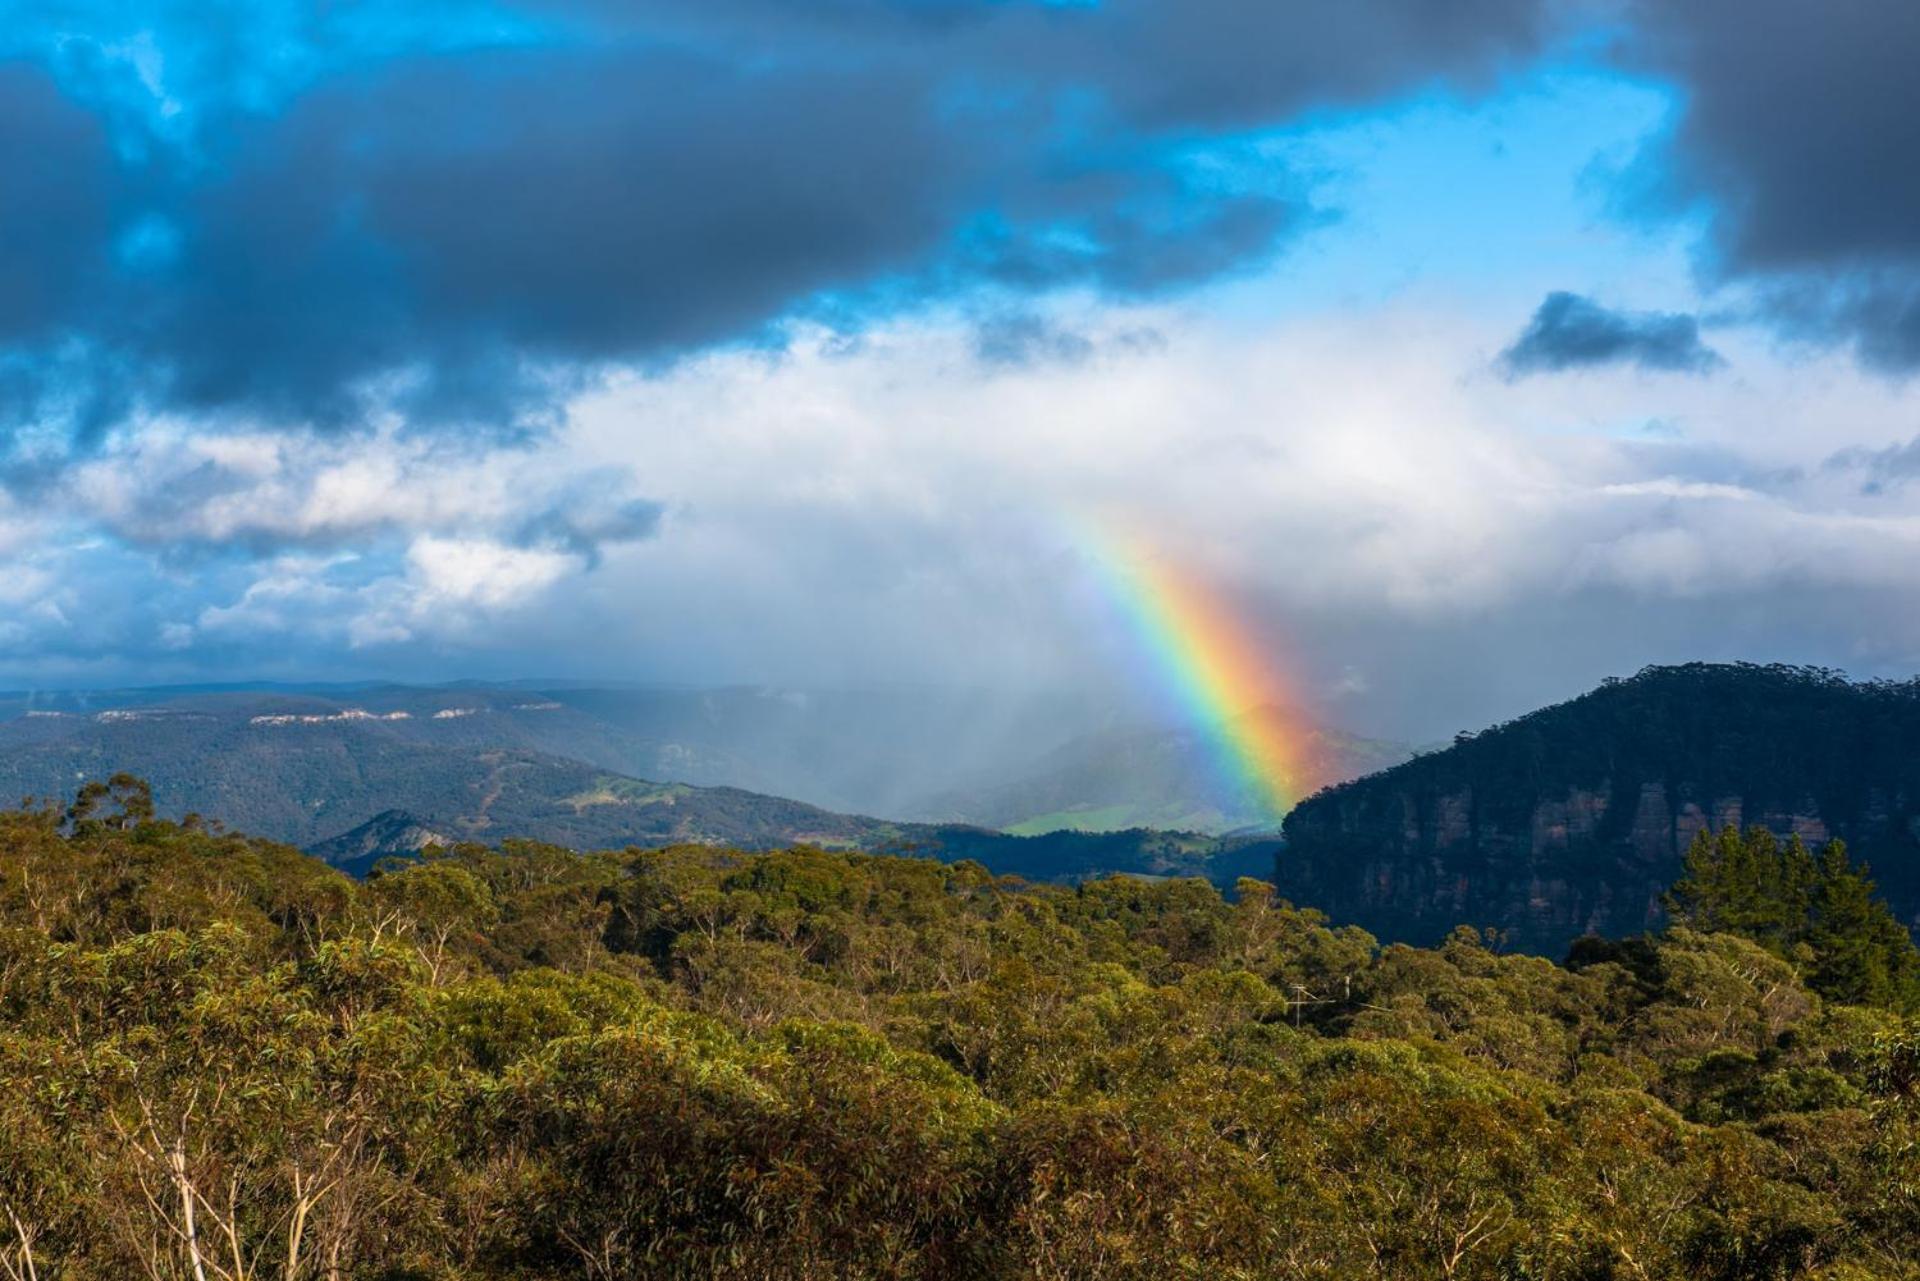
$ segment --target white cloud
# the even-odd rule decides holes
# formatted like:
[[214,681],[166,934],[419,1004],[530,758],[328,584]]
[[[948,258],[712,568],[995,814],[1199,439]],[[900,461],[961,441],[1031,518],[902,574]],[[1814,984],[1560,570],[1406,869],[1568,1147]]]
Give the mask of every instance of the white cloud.
[[209,604],[199,612],[196,622],[199,633],[216,638],[261,637],[312,627],[319,621],[348,613],[354,593],[330,579],[329,570],[352,558],[286,555],[265,563],[261,572],[236,599],[226,604]]
[[[1667,656],[1611,603],[1618,593],[1695,613],[1705,636],[1765,658],[1806,643],[1747,611],[1735,636],[1714,601],[1833,590],[1862,593],[1859,618],[1834,618],[1826,644],[1871,666],[1920,655],[1920,619],[1887,609],[1888,594],[1920,591],[1914,532],[1920,497],[1868,497],[1821,462],[1849,444],[1884,446],[1920,428],[1914,396],[1831,362],[1791,363],[1725,335],[1733,371],[1680,386],[1627,373],[1509,386],[1483,372],[1509,324],[1431,299],[1251,327],[1225,325],[1178,311],[1089,312],[1078,319],[1093,354],[1076,360],[986,369],[975,360],[965,325],[920,322],[871,333],[850,351],[822,336],[777,355],[728,351],[617,384],[573,407],[576,456],[645,461],[647,484],[681,513],[662,542],[617,560],[584,613],[606,621],[624,616],[646,662],[672,666],[686,649],[753,675],[790,676],[805,663],[830,676],[1077,679],[1101,660],[1103,624],[1067,527],[1087,512],[1121,520],[1267,623],[1275,645],[1299,644],[1329,687],[1352,679],[1331,640],[1361,627],[1403,638],[1391,651],[1419,659],[1421,629],[1484,626],[1488,644],[1534,662],[1550,616],[1595,615],[1578,626],[1593,644],[1610,637],[1617,668]],[[1165,337],[1150,349],[1113,338],[1145,327]],[[780,647],[754,629],[766,616],[780,619]],[[1658,418],[1679,435],[1652,439],[1637,427]],[[671,624],[636,603],[673,601]]]
[[[746,352],[711,356],[664,378],[632,380],[575,407],[577,449],[613,459],[645,451],[649,484],[687,511],[687,524],[734,531],[758,554],[800,576],[834,567],[849,538],[871,546],[849,578],[883,572],[895,586],[921,571],[948,573],[975,562],[977,550],[1018,542],[1040,552],[1071,514],[1116,513],[1200,569],[1291,607],[1376,606],[1414,611],[1485,604],[1565,580],[1575,550],[1634,539],[1649,521],[1692,524],[1710,541],[1735,532],[1722,518],[1671,506],[1758,501],[1761,527],[1796,531],[1807,517],[1846,509],[1853,495],[1803,479],[1807,470],[1849,439],[1886,440],[1910,417],[1906,401],[1849,378],[1818,399],[1790,390],[1805,371],[1781,367],[1724,392],[1709,415],[1665,414],[1688,425],[1679,444],[1623,437],[1609,425],[1668,409],[1668,388],[1632,378],[1550,394],[1472,376],[1497,331],[1476,330],[1469,317],[1391,308],[1237,333],[1174,315],[1096,317],[1109,330],[1149,321],[1170,340],[1154,351],[987,373],[971,361],[962,327],[906,326],[869,337],[852,356],[819,341],[774,358]],[[1726,423],[1769,410],[1775,426],[1756,448]],[[1870,520],[1849,525],[1849,539],[1906,539],[1899,527]]]
[[1744,486],[1716,483],[1683,481],[1670,476],[1646,480],[1607,485],[1600,488],[1602,494],[1614,497],[1648,496],[1681,499],[1745,501],[1758,499],[1760,495],[1753,490]]
[[307,643],[332,641],[354,651],[421,641],[463,643],[482,633],[481,624],[529,607],[555,586],[586,571],[585,558],[575,553],[511,546],[484,539],[461,539],[422,535],[411,541],[403,557],[391,563],[375,563],[347,553],[323,557],[289,553],[263,563],[260,571],[234,600],[201,608],[191,631],[204,638],[235,640],[287,636]]
[[203,545],[310,546],[345,545],[390,533],[501,536],[569,510],[590,524],[621,505],[645,499],[627,469],[576,465],[552,441],[503,446],[403,434],[391,425],[368,433],[330,436],[238,431],[210,434],[189,423],[156,421],[74,468],[63,489],[71,509],[122,540],[160,547]]
[[[965,316],[921,317],[847,340],[804,332],[784,351],[729,350],[617,379],[576,401],[553,437],[494,447],[417,439],[391,429],[354,439],[195,432],[159,422],[85,463],[56,504],[0,512],[0,525],[55,522],[135,547],[241,549],[240,562],[211,583],[156,557],[148,635],[162,647],[285,644],[439,670],[450,653],[491,656],[503,667],[657,679],[864,683],[880,680],[1139,686],[1140,659],[1089,571],[1081,532],[1090,520],[1121,523],[1174,565],[1215,585],[1341,706],[1405,699],[1409,681],[1435,687],[1476,662],[1567,673],[1555,690],[1646,661],[1713,653],[1847,662],[1870,671],[1920,659],[1920,614],[1899,604],[1920,590],[1920,486],[1870,485],[1876,458],[1920,429],[1915,392],[1864,378],[1839,361],[1791,362],[1731,331],[1714,335],[1732,367],[1714,378],[1651,380],[1627,372],[1507,384],[1486,371],[1512,323],[1452,299],[1407,297],[1393,304],[1261,321],[1208,319],[1195,310],[1062,304],[1049,323],[1078,336],[1069,359],[985,362]],[[93,588],[54,557],[0,596],[65,591],[68,616],[86,617]],[[657,538],[624,512],[644,496],[667,506]],[[1820,612],[1782,607],[1817,597]]]
[[415,540],[406,553],[411,577],[418,589],[413,596],[416,609],[427,610],[443,605],[478,606],[487,610],[520,606],[564,578],[585,568],[579,556],[547,550],[516,548],[481,539],[454,539],[425,536]]

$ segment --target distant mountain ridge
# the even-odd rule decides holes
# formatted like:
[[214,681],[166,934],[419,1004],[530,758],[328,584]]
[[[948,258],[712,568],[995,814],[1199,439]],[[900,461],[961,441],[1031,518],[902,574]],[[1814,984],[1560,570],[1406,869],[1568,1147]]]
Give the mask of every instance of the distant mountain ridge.
[[736,787],[649,781],[543,748],[573,744],[606,757],[624,749],[620,729],[553,697],[516,689],[428,689],[382,686],[329,697],[273,691],[212,691],[169,700],[109,700],[117,705],[20,707],[0,725],[0,796],[60,800],[84,781],[124,770],[148,779],[163,817],[195,812],[234,828],[304,847],[345,866],[363,866],[386,854],[411,854],[430,842],[538,840],[582,850],[689,843],[721,844],[756,850],[803,843],[848,849],[906,851],[979,860],[995,870],[1047,881],[1115,871],[1212,876],[1222,880],[1270,866],[1275,843],[1156,831],[1016,837],[963,824],[910,823],[850,814]]
[[[964,823],[1030,834],[1062,829],[1120,831],[1141,827],[1224,832],[1270,826],[1273,820],[1221,774],[1215,742],[1195,732],[1127,723],[1121,711],[1069,697],[996,697],[931,691],[819,691],[602,687],[568,682],[511,682],[502,684],[186,687],[110,691],[0,692],[0,795],[60,791],[115,760],[139,761],[166,794],[181,793],[190,808],[265,819],[274,835],[305,845],[372,817],[372,811],[345,813],[323,766],[310,784],[300,761],[332,751],[361,760],[380,745],[523,751],[580,761],[612,774],[789,797],[825,810],[925,823]],[[1308,787],[1351,777],[1405,757],[1405,749],[1320,728],[1301,731]],[[193,760],[223,777],[217,788],[202,770],[176,777],[176,763]],[[366,763],[388,771],[400,763],[381,756]],[[339,738],[353,728],[390,732]]]
[[1909,925],[1920,924],[1920,682],[1853,683],[1834,671],[1782,666],[1691,664],[1655,668],[1480,733],[1377,774],[1327,789],[1295,808],[1283,825],[1287,846],[1276,873],[1282,893],[1389,938],[1431,942],[1460,922],[1500,927],[1516,946],[1553,953],[1583,932],[1632,935],[1661,921],[1661,892],[1677,877],[1684,848],[1702,827],[1756,823],[1818,843],[1837,835],[1871,865],[1888,901]]
[[108,711],[68,727],[6,725],[0,740],[0,787],[20,796],[63,796],[81,779],[126,770],[149,780],[162,814],[201,813],[248,832],[313,849],[391,810],[454,840],[492,841],[522,836],[585,849],[681,841],[738,844],[751,849],[803,841],[851,848],[898,838],[900,825],[830,812],[811,805],[736,789],[643,781],[520,744],[540,738],[514,722],[515,708],[469,710],[454,718],[391,708],[370,699],[372,708],[307,702],[215,711],[174,707]]
[[[343,803],[341,777],[374,777],[403,784],[411,770],[400,754],[504,750],[575,760],[610,774],[827,799],[833,809],[843,792],[880,795],[892,790],[883,779],[870,787],[843,784],[833,775],[842,752],[841,711],[810,718],[785,696],[750,690],[617,690],[474,685],[427,687],[377,684],[351,687],[148,690],[0,696],[0,795],[69,791],[74,779],[117,762],[152,777],[158,791],[192,808],[248,821],[258,830],[305,846],[372,816]],[[782,768],[788,756],[810,768]],[[884,742],[862,749],[883,755]],[[757,762],[739,753],[760,750]]]

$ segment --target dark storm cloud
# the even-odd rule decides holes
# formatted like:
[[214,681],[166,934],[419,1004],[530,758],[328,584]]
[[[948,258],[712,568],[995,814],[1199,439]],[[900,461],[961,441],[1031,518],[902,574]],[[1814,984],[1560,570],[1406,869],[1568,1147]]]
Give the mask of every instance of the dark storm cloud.
[[1714,252],[1708,269],[1724,279],[1752,282],[1768,310],[1796,335],[1853,343],[1864,361],[1895,372],[1920,369],[1920,80],[1920,6],[1897,0],[1854,0],[1814,6],[1787,0],[1691,0],[1684,4],[1646,1],[1635,6],[1626,48],[1633,62],[1675,78],[1685,102],[1666,161],[1666,202],[1706,201],[1711,218]]
[[1058,66],[1104,88],[1127,119],[1154,128],[1251,127],[1312,106],[1348,104],[1443,79],[1482,83],[1511,55],[1531,51],[1545,32],[1548,6],[1536,0],[1467,0],[1438,6],[1411,0],[1351,0],[1338,4],[1263,3],[1258,0],[1113,0],[1085,10],[1092,15],[1078,30],[1061,21],[1050,24],[1057,41],[1042,46]]
[[105,131],[96,120],[62,96],[49,76],[29,65],[0,63],[0,244],[0,342],[17,335],[43,332],[72,316],[107,265],[105,252],[114,177]]
[[[1442,9],[1414,0],[1299,6],[1228,0],[1080,5],[887,0],[651,0],[633,5],[437,6],[415,21],[316,21],[304,4],[269,22],[256,6],[145,27],[136,7],[76,6],[46,20],[74,26],[40,51],[75,98],[63,101],[41,70],[0,74],[0,148],[14,157],[0,211],[0,434],[63,423],[74,436],[97,437],[133,407],[345,427],[391,408],[413,423],[534,424],[601,362],[642,360],[742,338],[825,293],[839,315],[983,282],[1021,291],[1068,283],[1133,294],[1173,290],[1260,260],[1302,224],[1309,205],[1283,178],[1249,190],[1196,172],[1193,153],[1304,110],[1415,90],[1442,79],[1473,85],[1540,38],[1534,0],[1483,0]],[[146,38],[153,64],[136,75],[123,52]]]
[[703,0],[608,0],[600,4],[555,0],[543,9],[562,16],[586,16],[621,30],[675,30],[690,39],[707,38],[789,52],[797,39],[888,48],[931,70],[959,71],[1046,90],[1071,87],[1097,94],[1102,105],[1134,126],[1149,129],[1226,129],[1266,125],[1304,108],[1361,102],[1442,80],[1481,85],[1511,57],[1528,53],[1554,28],[1550,5],[1537,0],[1461,0],[1443,6],[1411,0],[1347,0],[1343,4],[1275,3],[1264,0],[1066,0]]
[[538,391],[527,366],[546,361],[596,360],[684,347],[736,336],[803,294],[924,254],[936,241],[945,211],[983,161],[937,125],[924,87],[889,73],[819,79],[777,72],[752,74],[673,54],[639,51],[615,56],[519,51],[408,63],[367,80],[317,91],[249,140],[226,180],[195,195],[195,235],[184,257],[180,313],[156,336],[155,358],[177,361],[177,394],[192,404],[263,403],[286,414],[353,411],[353,400],[328,402],[365,375],[398,368],[424,380],[413,400],[471,412],[509,392]]
[[1701,341],[1697,319],[1687,314],[1615,311],[1571,292],[1557,291],[1547,295],[1519,337],[1499,357],[1496,364],[1508,378],[1613,364],[1630,364],[1646,370],[1699,373],[1708,372],[1725,364],[1721,357]]

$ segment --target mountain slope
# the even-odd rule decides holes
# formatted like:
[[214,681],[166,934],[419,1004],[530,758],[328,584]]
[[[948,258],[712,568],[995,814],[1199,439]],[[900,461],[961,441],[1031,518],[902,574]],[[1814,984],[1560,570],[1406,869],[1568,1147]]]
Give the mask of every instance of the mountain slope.
[[[1079,737],[1037,760],[1020,779],[991,787],[947,794],[935,808],[956,819],[1024,834],[1060,830],[1111,831],[1148,827],[1220,832],[1270,825],[1271,817],[1231,779],[1223,778],[1216,741],[1196,732],[1133,726]],[[1326,728],[1299,731],[1289,716],[1285,732],[1304,736],[1296,746],[1307,775],[1300,783],[1308,791],[1405,761],[1409,752],[1396,744],[1359,738]],[[1249,716],[1278,718],[1276,709],[1264,709]]]
[[[310,752],[340,730],[380,728],[390,741],[457,747],[520,749],[580,760],[617,774],[789,796],[828,809],[920,819],[947,819],[925,800],[962,778],[999,782],[1022,774],[1029,759],[1056,747],[1106,715],[1070,697],[993,696],[916,690],[790,691],[759,689],[606,688],[544,682],[536,684],[413,686],[385,684],[296,687],[167,688],[0,694],[0,759],[14,746],[52,744],[74,756],[77,769],[96,745],[111,755],[131,750],[165,768],[171,744],[188,757],[209,751],[246,756]],[[32,762],[9,775],[0,763],[0,789],[19,783],[42,787],[47,773]],[[227,814],[277,801],[228,792],[217,812]]]
[[1816,842],[1838,835],[1871,864],[1891,905],[1911,926],[1920,915],[1920,682],[1857,684],[1829,671],[1775,666],[1693,664],[1653,669],[1476,735],[1462,735],[1451,748],[1319,793],[1295,809],[1284,824],[1288,847],[1277,872],[1282,892],[1393,939],[1433,940],[1461,921],[1505,928],[1514,945],[1552,952],[1587,930],[1616,935],[1638,932],[1660,921],[1660,893],[1677,875],[1684,848],[1701,827],[1757,823]]
[[459,841],[446,832],[428,826],[402,810],[387,810],[346,832],[310,847],[306,852],[328,863],[360,873],[382,859],[390,857],[411,857],[432,846],[452,847]]
[[[806,804],[735,789],[648,782],[609,772],[588,763],[517,747],[451,745],[424,742],[413,729],[374,719],[331,720],[318,724],[224,724],[172,712],[93,725],[91,731],[0,748],[0,794],[65,797],[81,779],[125,770],[149,779],[162,815],[196,812],[216,817],[236,828],[309,848],[391,810],[454,840],[494,841],[521,836],[581,848],[692,841],[758,847],[801,842],[852,847],[895,840],[901,828],[885,821],[835,814]],[[181,716],[193,717],[194,733],[182,733]]]

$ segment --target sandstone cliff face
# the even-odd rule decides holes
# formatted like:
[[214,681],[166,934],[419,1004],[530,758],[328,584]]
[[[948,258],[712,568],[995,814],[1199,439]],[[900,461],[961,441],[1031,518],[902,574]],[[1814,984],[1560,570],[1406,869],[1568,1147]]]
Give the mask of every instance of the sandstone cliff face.
[[1580,934],[1630,935],[1662,924],[1662,893],[1680,875],[1684,851],[1700,830],[1759,824],[1817,847],[1837,835],[1870,864],[1885,896],[1902,918],[1920,927],[1920,688],[1850,685],[1827,674],[1787,669],[1694,667],[1651,671],[1401,765],[1311,797],[1290,815],[1275,878],[1284,895],[1391,940],[1432,943],[1460,924],[1499,928],[1516,948],[1557,954]]
[[[1516,949],[1555,952],[1584,932],[1620,937],[1660,926],[1662,894],[1680,872],[1685,851],[1700,830],[1757,823],[1818,848],[1835,834],[1809,798],[1803,808],[1752,810],[1742,796],[1701,796],[1659,780],[1606,783],[1532,801],[1520,823],[1477,807],[1472,787],[1430,796],[1397,791],[1380,798],[1361,792],[1313,806],[1288,826],[1289,846],[1275,871],[1282,893],[1395,941],[1434,942],[1459,923],[1502,929]],[[1855,845],[1882,849],[1893,839],[1920,840],[1920,814],[1905,819],[1901,832],[1889,831],[1889,821],[1905,800],[1876,805],[1846,834]],[[1920,926],[1920,904],[1895,904],[1912,923]]]

